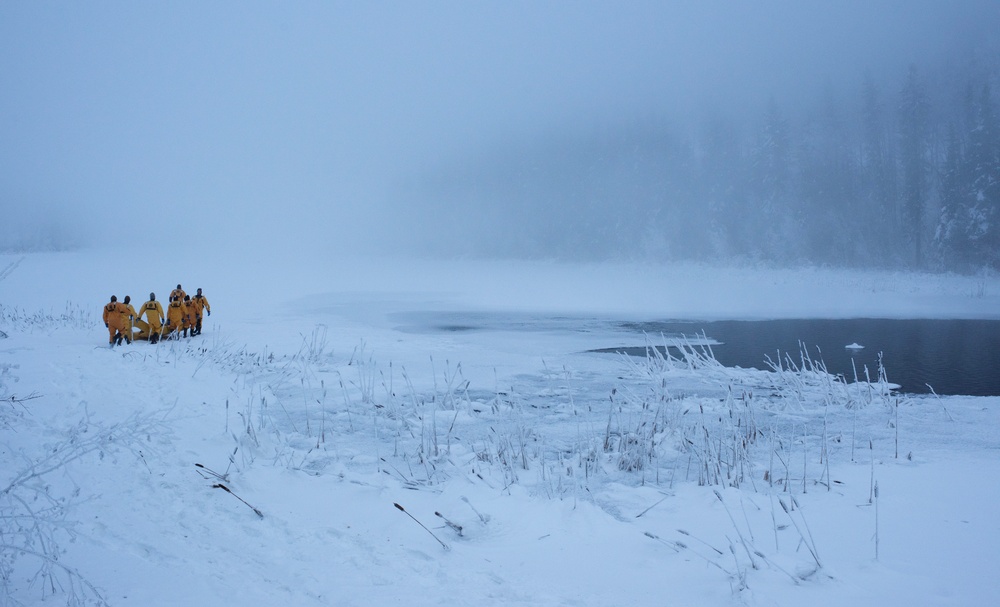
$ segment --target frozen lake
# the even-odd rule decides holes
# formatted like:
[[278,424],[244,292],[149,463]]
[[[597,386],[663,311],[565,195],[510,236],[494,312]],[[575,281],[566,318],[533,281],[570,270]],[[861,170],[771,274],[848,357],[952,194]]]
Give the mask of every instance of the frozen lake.
[[[624,321],[608,318],[477,312],[423,312],[398,315],[402,331],[420,333],[504,333],[529,335],[545,333],[573,338],[567,347],[585,345],[589,335],[594,338],[593,350],[644,356],[647,341],[657,347],[682,341],[709,345],[716,359],[726,366],[769,370],[769,361],[787,368],[789,359],[797,367],[803,367],[803,348],[813,362],[823,361],[828,371],[854,382],[855,376],[864,382],[866,369],[871,380],[877,380],[881,355],[888,381],[900,385],[903,392],[983,396],[1000,395],[1000,374],[995,372],[996,361],[1000,359],[1000,321],[960,319],[793,319],[738,321]],[[619,345],[607,346],[609,339]]]

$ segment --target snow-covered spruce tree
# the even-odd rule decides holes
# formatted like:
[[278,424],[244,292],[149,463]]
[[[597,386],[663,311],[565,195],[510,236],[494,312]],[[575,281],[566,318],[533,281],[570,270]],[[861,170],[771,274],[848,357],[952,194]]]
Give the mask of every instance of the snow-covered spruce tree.
[[771,260],[788,258],[789,249],[795,247],[794,239],[785,238],[790,235],[784,224],[794,220],[797,210],[790,203],[792,172],[791,129],[789,121],[776,102],[772,98],[765,112],[762,125],[750,152],[750,169],[748,173],[747,196],[744,207],[745,220],[741,227],[746,232],[743,239],[750,244],[750,256]]
[[745,164],[741,153],[742,141],[740,130],[735,122],[718,114],[713,114],[702,124],[700,140],[701,154],[697,167],[694,186],[698,199],[704,200],[707,228],[707,257],[726,258],[743,252],[744,246],[736,237],[745,218],[744,191],[742,185],[745,179]]
[[966,91],[962,129],[951,128],[944,162],[941,168],[941,215],[935,238],[944,258],[957,268],[972,269],[983,266],[1000,267],[1000,156],[1000,129],[989,83],[977,91],[971,84]]
[[969,210],[965,228],[970,250],[974,258],[994,267],[1000,262],[1000,228],[997,224],[1000,218],[1000,134],[990,86],[987,82],[973,101],[967,158],[967,168],[969,183]]
[[887,260],[892,258],[894,249],[891,236],[899,232],[898,210],[896,204],[897,177],[894,152],[886,113],[879,89],[869,72],[865,77],[862,84],[860,186],[859,195],[868,211],[863,215],[868,218],[862,232],[869,249],[878,259]]
[[907,77],[900,94],[899,114],[899,131],[902,177],[902,202],[903,228],[907,238],[913,245],[913,265],[917,268],[924,267],[924,233],[925,211],[928,200],[929,187],[928,136],[929,103],[923,85],[919,80],[916,67],[911,65]]
[[935,234],[935,242],[940,249],[942,257],[949,266],[960,267],[968,263],[971,257],[970,252],[967,248],[969,243],[966,233],[966,220],[969,210],[967,180],[964,174],[965,163],[962,142],[953,124],[949,130],[944,161],[940,171],[940,186],[941,214]]
[[793,199],[797,200],[796,211],[792,216],[794,229],[806,240],[804,250],[814,259],[843,264],[852,264],[869,257],[864,231],[870,222],[858,190],[859,172],[854,135],[848,127],[845,112],[832,89],[827,87],[817,110],[812,112],[800,130],[796,151],[798,158],[797,186]]

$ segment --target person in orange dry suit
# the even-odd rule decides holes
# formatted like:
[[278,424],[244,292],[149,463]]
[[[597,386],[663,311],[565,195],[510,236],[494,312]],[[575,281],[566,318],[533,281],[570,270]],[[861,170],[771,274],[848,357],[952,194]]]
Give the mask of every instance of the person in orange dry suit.
[[125,335],[126,328],[128,309],[124,304],[117,302],[117,297],[112,295],[109,303],[104,306],[103,317],[106,326],[109,330],[109,346],[120,345],[123,338],[130,342],[132,337]]
[[[165,318],[161,304],[155,299],[155,293],[150,292],[149,301],[142,305],[138,316],[135,322],[142,332],[146,333],[151,344],[157,343],[160,337],[162,329],[162,325]],[[144,315],[147,317],[145,322],[140,318]]]
[[200,335],[202,331],[202,324],[203,312],[210,316],[211,312],[209,303],[202,293],[202,289],[198,287],[196,296],[191,298],[191,304],[188,309],[193,310],[193,317],[194,327],[192,330],[192,335]]
[[126,295],[123,300],[123,305],[127,308],[126,317],[126,329],[125,334],[130,342],[134,339],[134,331],[135,321],[138,317],[134,308],[130,303],[131,300],[129,295]]

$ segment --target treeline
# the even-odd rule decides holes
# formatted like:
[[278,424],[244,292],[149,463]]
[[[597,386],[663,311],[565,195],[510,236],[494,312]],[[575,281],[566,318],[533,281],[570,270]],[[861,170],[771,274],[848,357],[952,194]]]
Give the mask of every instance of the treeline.
[[796,260],[854,266],[971,269],[984,266],[1000,267],[1000,128],[994,83],[996,72],[980,78],[967,77],[959,89],[949,82],[936,82],[911,67],[899,87],[885,86],[866,76],[856,99],[844,101],[827,92],[819,106],[796,120],[775,101],[767,108],[757,128],[744,137],[709,136],[705,140],[699,175],[691,185],[701,188],[710,212],[705,219],[719,234],[715,254],[740,255],[767,260]]
[[599,259],[614,257],[755,261],[781,264],[820,263],[840,266],[972,270],[984,267],[1000,268],[1000,126],[998,122],[998,67],[970,64],[932,74],[912,67],[892,83],[864,76],[854,91],[825,90],[811,103],[787,106],[777,97],[755,116],[709,115],[693,128],[653,119],[571,132],[543,134],[529,145],[512,146],[445,171],[422,184],[424,192],[435,201],[436,221],[448,234],[460,234],[463,253]]

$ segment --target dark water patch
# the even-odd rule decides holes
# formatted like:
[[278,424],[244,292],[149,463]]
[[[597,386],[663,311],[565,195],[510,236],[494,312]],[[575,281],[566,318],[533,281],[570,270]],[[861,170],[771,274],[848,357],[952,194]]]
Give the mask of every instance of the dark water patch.
[[[865,381],[865,368],[872,380],[877,380],[880,352],[889,382],[900,385],[903,392],[991,396],[1000,394],[1000,320],[794,319],[762,321],[666,322],[635,322],[619,323],[624,331],[648,334],[655,345],[660,333],[669,336],[703,336],[721,343],[711,346],[716,359],[724,365],[748,368],[769,369],[768,356],[773,363],[790,357],[795,366],[801,366],[801,349],[813,360],[822,359],[830,373],[842,375],[850,381],[856,377]],[[645,349],[641,347],[629,354],[644,355]],[[856,349],[846,347],[857,344],[864,348]]]
[[477,327],[466,325],[443,325],[436,327],[439,330],[445,332],[468,332],[477,330]]
[[396,330],[406,333],[467,333],[482,332],[487,333],[506,332],[529,333],[585,333],[597,331],[620,331],[613,319],[601,319],[590,317],[577,317],[510,312],[467,312],[451,311],[445,312],[421,311],[419,312],[403,312],[391,314],[389,318],[397,322]]

